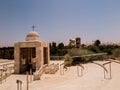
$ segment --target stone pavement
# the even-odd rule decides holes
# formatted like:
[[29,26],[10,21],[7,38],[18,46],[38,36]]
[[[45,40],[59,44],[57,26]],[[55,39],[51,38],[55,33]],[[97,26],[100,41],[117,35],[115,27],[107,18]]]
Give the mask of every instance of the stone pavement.
[[[120,84],[119,86],[120,80],[120,65],[115,63],[112,63],[112,78],[113,79],[109,80],[104,79],[103,69],[96,65],[91,63],[89,63],[84,65],[85,69],[83,73],[83,76],[81,77],[77,75],[77,67],[75,66],[70,67],[67,71],[64,72],[64,75],[60,75],[60,71],[59,71],[55,74],[43,74],[41,78],[41,80],[31,81],[30,83],[30,76],[29,79],[29,90],[119,90],[120,88]],[[21,80],[22,82],[22,89],[20,90],[27,90],[26,79],[26,75],[16,75],[14,74],[7,78],[6,83],[4,80],[0,86],[0,90],[17,90],[17,85],[16,80]],[[58,61],[53,61],[50,63],[58,63]],[[59,63],[61,63],[60,61]]]

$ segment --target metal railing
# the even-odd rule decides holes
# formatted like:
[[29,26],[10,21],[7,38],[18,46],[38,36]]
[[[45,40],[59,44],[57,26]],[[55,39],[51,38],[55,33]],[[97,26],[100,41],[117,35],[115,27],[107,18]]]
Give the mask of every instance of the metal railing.
[[[97,63],[93,61],[92,63],[93,63],[103,68],[104,72],[104,79],[111,79],[112,78],[111,71],[111,62],[110,61],[102,64]],[[109,69],[108,69],[104,66],[106,65],[109,64],[109,68],[108,66]],[[109,77],[107,78],[106,76],[109,72]],[[106,73],[107,73],[107,74],[106,75]]]
[[[77,76],[80,77],[81,76],[82,78],[83,74],[84,66],[81,64],[77,64]],[[81,70],[81,74],[80,72]]]
[[64,58],[64,56],[50,56],[50,60],[63,60]]
[[[76,65],[77,69],[77,75],[78,77],[83,76],[83,70],[85,69],[83,65],[82,64],[78,64]],[[69,67],[69,71],[70,69],[70,67],[65,66],[63,62],[61,65],[60,63],[60,75],[64,75],[64,71],[67,71]]]

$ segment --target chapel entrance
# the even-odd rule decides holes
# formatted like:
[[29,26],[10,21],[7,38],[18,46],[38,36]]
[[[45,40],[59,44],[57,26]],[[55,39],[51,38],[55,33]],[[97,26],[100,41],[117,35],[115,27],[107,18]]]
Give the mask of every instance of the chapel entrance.
[[30,69],[31,69],[33,73],[36,69],[36,63],[35,59],[36,55],[36,48],[35,47],[31,47],[29,48],[20,48],[20,73],[25,73],[27,70],[29,73]]

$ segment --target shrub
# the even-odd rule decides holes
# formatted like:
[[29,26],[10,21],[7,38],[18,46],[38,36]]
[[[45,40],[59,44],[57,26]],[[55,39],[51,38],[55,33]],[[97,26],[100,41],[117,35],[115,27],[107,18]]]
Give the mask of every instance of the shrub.
[[88,50],[89,50],[95,53],[100,53],[101,52],[98,46],[90,45],[89,47],[88,45]]
[[76,65],[81,63],[85,63],[86,61],[87,60],[83,57],[73,57],[72,65]]
[[75,48],[68,50],[68,54],[71,56],[78,56],[90,54],[93,54],[93,52],[86,49],[82,49]]
[[72,65],[72,61],[73,61],[71,57],[70,58],[69,54],[66,54],[64,58],[64,65],[67,66],[71,66]]
[[[107,54],[105,54],[105,55],[101,53],[101,56],[100,53],[98,55],[94,53],[93,52],[86,49],[79,49],[73,48],[75,49],[70,49],[68,52],[69,56],[70,54],[69,58],[71,55],[72,59],[72,62],[68,62],[72,64],[68,64],[70,65],[75,65],[80,64],[83,63],[81,64],[87,63],[98,60],[101,61],[102,60],[103,61],[107,56]],[[65,60],[67,61],[68,59]],[[65,57],[67,58],[69,57]]]
[[115,57],[120,57],[120,49],[119,48],[117,49],[112,50],[112,55]]

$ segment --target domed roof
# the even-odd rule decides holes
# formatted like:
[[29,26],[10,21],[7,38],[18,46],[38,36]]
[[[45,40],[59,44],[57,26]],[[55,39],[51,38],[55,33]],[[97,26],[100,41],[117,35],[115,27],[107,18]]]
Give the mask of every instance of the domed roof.
[[26,41],[40,41],[40,37],[38,33],[34,31],[32,31],[28,33],[26,37]]

